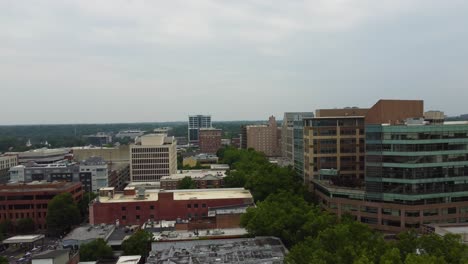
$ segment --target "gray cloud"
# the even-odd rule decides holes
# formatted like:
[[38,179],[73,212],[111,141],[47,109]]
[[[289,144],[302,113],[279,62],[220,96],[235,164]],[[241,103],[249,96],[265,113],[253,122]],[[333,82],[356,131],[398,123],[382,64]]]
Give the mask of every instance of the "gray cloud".
[[468,65],[467,4],[463,1],[402,0],[380,1],[367,0],[341,1],[318,0],[313,1],[150,1],[107,0],[103,1],[37,1],[33,3],[22,1],[0,1],[0,91],[5,99],[0,124],[34,123],[119,122],[185,120],[189,113],[211,113],[215,120],[250,119],[265,119],[269,114],[280,115],[285,111],[307,111],[327,107],[357,106],[368,107],[380,98],[420,98],[426,100],[426,108],[444,110],[450,114],[466,113],[465,99],[468,95],[466,70]]

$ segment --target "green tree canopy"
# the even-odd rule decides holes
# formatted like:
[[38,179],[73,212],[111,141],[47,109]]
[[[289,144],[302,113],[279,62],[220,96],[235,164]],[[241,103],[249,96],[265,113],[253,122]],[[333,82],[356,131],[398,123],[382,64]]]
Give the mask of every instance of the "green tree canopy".
[[113,252],[110,246],[108,246],[106,242],[101,238],[99,238],[89,243],[83,244],[80,247],[79,251],[80,257],[80,261],[97,261],[103,259],[108,259],[113,257]]
[[94,200],[97,196],[98,195],[92,192],[85,192],[81,200],[79,201],[77,205],[81,215],[84,218],[86,218],[88,214],[89,206],[90,201]]
[[150,244],[153,240],[153,238],[152,234],[146,231],[142,230],[139,230],[136,232],[129,238],[122,243],[122,248],[124,252],[124,255],[136,255],[147,256],[150,250]]
[[364,263],[379,263],[379,259],[386,252],[386,244],[383,239],[382,235],[372,230],[366,225],[353,221],[347,221],[335,225],[328,228],[322,229],[316,237],[310,236],[303,242],[299,243],[292,248],[290,253],[287,257],[291,263],[313,263],[319,259],[322,263],[341,263],[345,264]]
[[9,262],[7,258],[3,256],[0,256],[0,264],[9,264]]
[[260,236],[275,236],[280,237],[285,244],[289,246],[299,242],[308,236],[316,236],[320,230],[330,226],[335,222],[335,217],[329,214],[322,212],[318,207],[312,206],[303,200],[301,196],[284,191],[279,193],[270,195],[265,201],[258,203],[256,208],[248,208],[246,213],[241,218],[241,225],[244,226],[251,235]]
[[178,182],[177,187],[179,189],[195,189],[197,188],[197,184],[196,183],[191,177],[187,176],[182,179],[182,180]]
[[49,202],[46,220],[47,224],[47,230],[50,235],[54,236],[58,236],[62,234],[66,231],[69,231],[73,225],[80,223],[80,214],[79,210],[70,193],[63,193],[58,195],[57,195]]
[[35,225],[34,221],[30,218],[22,218],[24,219],[19,219],[16,223],[16,227],[17,233],[21,234],[25,234],[33,232],[35,229]]

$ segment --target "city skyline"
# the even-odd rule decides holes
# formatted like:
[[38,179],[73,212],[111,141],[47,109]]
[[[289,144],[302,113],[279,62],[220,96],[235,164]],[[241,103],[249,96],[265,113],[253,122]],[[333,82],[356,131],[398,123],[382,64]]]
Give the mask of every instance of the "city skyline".
[[81,2],[44,1],[37,5],[16,1],[1,1],[0,6],[1,27],[0,68],[0,89],[4,114],[0,120],[0,125],[31,124],[76,124],[184,121],[190,113],[212,114],[215,120],[262,120],[271,115],[281,118],[284,112],[314,111],[319,108],[368,107],[379,99],[423,99],[427,110],[443,110],[449,117],[467,113],[464,100],[468,95],[468,78],[462,69],[468,68],[468,29],[462,26],[468,23],[468,3],[461,1],[357,1],[262,2],[250,1],[238,3],[214,1],[131,2],[121,1]]

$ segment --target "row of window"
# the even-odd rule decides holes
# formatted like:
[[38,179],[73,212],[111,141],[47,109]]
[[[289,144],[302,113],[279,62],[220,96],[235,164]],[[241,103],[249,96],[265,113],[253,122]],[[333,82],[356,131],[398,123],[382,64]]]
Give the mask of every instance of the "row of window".
[[[431,216],[444,215],[457,214],[457,207],[450,207],[446,208],[438,209],[428,209],[422,210],[422,216]],[[342,204],[342,211],[359,211],[372,214],[378,214],[379,208],[370,206],[361,206],[361,207],[353,205],[347,204]],[[381,213],[384,215],[401,216],[401,210],[397,209],[385,208],[381,208]],[[420,217],[421,211],[415,210],[410,211],[405,211],[405,217]],[[330,209],[338,209],[338,205],[335,203],[330,203],[329,206]],[[460,208],[460,213],[468,213],[468,207]]]
[[1,214],[0,212],[0,221],[3,220],[23,219],[26,218],[36,218],[34,217],[41,218],[46,218],[47,212],[36,212],[38,213],[32,212],[25,212],[27,213],[22,212],[20,213],[5,213]]

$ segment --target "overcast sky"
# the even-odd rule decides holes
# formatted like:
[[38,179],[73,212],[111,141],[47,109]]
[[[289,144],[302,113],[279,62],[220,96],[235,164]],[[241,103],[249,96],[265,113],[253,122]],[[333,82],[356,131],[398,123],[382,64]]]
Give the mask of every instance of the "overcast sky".
[[67,1],[36,1],[0,0],[0,124],[89,123],[176,121],[186,120],[188,114],[211,114],[214,121],[266,119],[272,114],[281,119],[284,111],[313,111],[318,108],[330,108],[352,106],[369,107],[379,99],[424,99],[426,110],[443,110],[450,115],[468,114],[468,1],[448,0],[383,0],[239,1],[222,0],[146,1],[97,0]]

